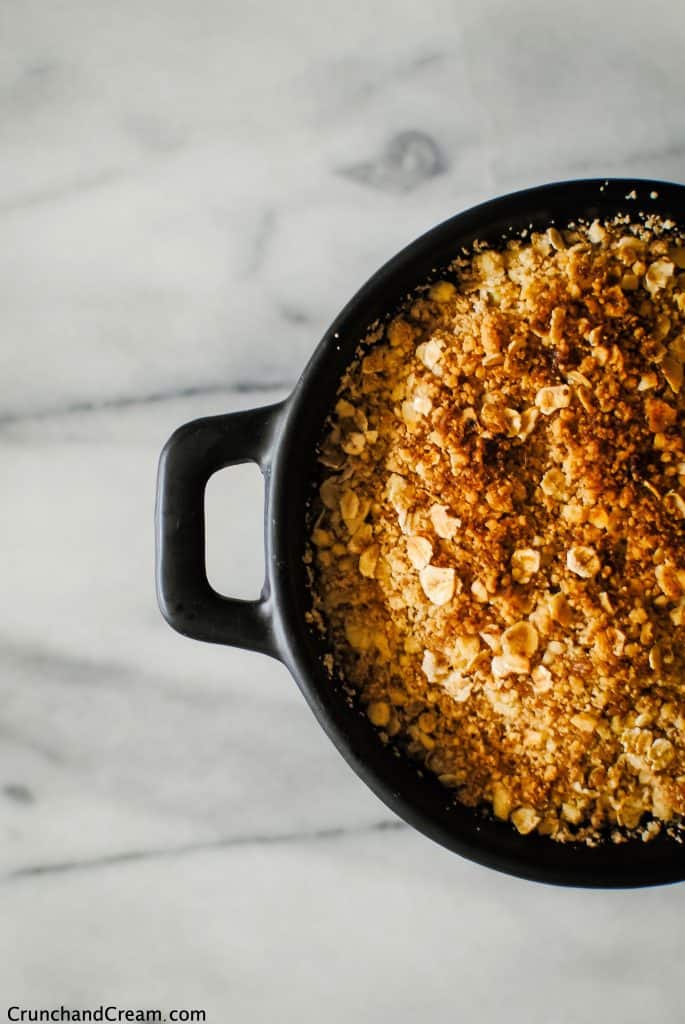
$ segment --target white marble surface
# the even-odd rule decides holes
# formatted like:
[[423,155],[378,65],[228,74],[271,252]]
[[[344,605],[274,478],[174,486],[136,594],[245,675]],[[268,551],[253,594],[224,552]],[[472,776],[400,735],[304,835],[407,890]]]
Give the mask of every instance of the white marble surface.
[[[683,118],[685,9],[677,3],[451,1],[348,3],[122,0],[7,1],[0,7],[0,116],[4,147],[0,173],[0,407],[2,618],[0,625],[0,1008],[116,1005],[205,1008],[209,1022],[500,1021],[681,1020],[680,942],[685,888],[621,893],[566,892],[497,876],[448,854],[396,822],[346,767],[318,728],[283,667],[263,657],[189,642],[169,631],[156,609],[153,587],[152,514],[156,457],[169,432],[185,419],[272,400],[286,393],[327,323],[373,269],[416,234],[462,207],[511,188],[562,177],[619,174],[685,179],[685,122]],[[256,593],[260,578],[259,480],[243,467],[215,478],[208,515],[212,578],[240,597]]]

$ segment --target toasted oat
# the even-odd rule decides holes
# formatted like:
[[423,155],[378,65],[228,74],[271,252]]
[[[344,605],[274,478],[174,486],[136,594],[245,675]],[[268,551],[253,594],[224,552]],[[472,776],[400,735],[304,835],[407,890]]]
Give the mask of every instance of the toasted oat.
[[657,260],[649,266],[645,274],[645,284],[649,292],[653,295],[666,286],[669,280],[673,275],[674,271],[674,264],[667,260]]
[[359,561],[359,571],[363,577],[374,578],[376,574],[376,569],[380,549],[378,544],[374,544],[365,550],[361,555]]
[[536,549],[530,548],[521,548],[514,551],[511,558],[511,566],[512,576],[515,581],[522,584],[527,584],[538,571],[540,567],[540,553]]
[[511,795],[509,789],[501,782],[497,782],[493,784],[492,797],[492,802],[494,815],[503,820],[507,820],[511,810]]
[[667,353],[662,360],[661,367],[663,373],[672,391],[677,394],[680,390],[683,382],[683,362],[671,353]]
[[601,564],[596,552],[592,547],[581,545],[574,545],[567,551],[566,562],[567,568],[576,575],[582,578],[591,578],[597,575],[601,567]]
[[539,389],[535,396],[535,404],[544,415],[548,416],[557,410],[566,408],[569,406],[571,398],[571,389],[566,385],[557,385],[555,386],[546,386]]
[[530,657],[535,653],[538,647],[538,635],[535,629],[529,622],[522,621],[513,625],[503,632],[501,639],[502,649],[506,655],[520,655]]
[[430,518],[434,529],[438,537],[449,540],[454,537],[460,523],[458,518],[448,514],[446,506],[438,504],[434,504],[429,511]]
[[414,567],[419,571],[429,564],[433,553],[433,546],[430,540],[421,536],[411,536],[407,538],[406,544],[408,557]]
[[384,329],[375,331],[344,375],[320,457],[325,470],[311,521],[313,618],[325,624],[337,670],[357,693],[384,741],[393,742],[437,776],[465,805],[485,804],[519,832],[594,843],[633,828],[645,842],[685,814],[685,561],[685,445],[683,441],[685,325],[685,240],[653,218],[646,224],[614,223],[559,228],[457,258],[446,278],[415,296]]
[[511,820],[518,832],[525,835],[533,831],[540,822],[540,817],[533,808],[523,806],[518,808],[511,813]]
[[562,470],[557,467],[551,467],[543,476],[540,482],[541,489],[545,494],[554,499],[560,501],[564,500],[566,493],[566,479]]
[[428,565],[419,572],[421,585],[426,596],[434,604],[440,606],[445,604],[451,600],[455,591],[455,570],[451,568],[443,568],[432,565]]

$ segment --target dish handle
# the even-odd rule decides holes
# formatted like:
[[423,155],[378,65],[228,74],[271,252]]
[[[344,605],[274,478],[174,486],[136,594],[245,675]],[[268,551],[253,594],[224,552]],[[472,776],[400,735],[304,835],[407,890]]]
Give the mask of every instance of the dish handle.
[[159,463],[155,517],[156,545],[156,582],[158,603],[165,619],[178,632],[195,639],[245,648],[278,657],[271,603],[266,580],[258,600],[242,600],[223,596],[213,589],[207,578],[205,556],[205,491],[208,480],[218,470],[247,462],[258,463],[267,485],[275,430],[285,403],[194,420],[178,428],[164,446]]

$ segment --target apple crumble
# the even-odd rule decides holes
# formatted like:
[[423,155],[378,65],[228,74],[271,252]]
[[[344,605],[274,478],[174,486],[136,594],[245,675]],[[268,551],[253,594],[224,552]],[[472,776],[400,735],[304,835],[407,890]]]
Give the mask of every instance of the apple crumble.
[[440,281],[423,288],[362,344],[343,378],[320,451],[323,475],[310,526],[311,620],[324,630],[330,644],[329,667],[355,692],[384,743],[392,742],[430,771],[465,805],[486,808],[524,834],[536,831],[560,841],[620,841],[631,833],[650,839],[664,828],[674,831],[685,811],[685,454],[683,450],[685,331],[685,243],[672,222],[626,216],[609,223],[579,224],[462,252]]

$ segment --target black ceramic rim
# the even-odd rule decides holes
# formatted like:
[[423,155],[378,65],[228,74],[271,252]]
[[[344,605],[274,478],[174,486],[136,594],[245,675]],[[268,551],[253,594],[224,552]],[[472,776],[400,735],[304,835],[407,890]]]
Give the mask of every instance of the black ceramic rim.
[[[307,538],[307,506],[320,473],[315,453],[342,374],[371,324],[392,314],[408,292],[439,274],[461,250],[477,239],[493,244],[528,227],[539,230],[580,220],[609,219],[619,214],[655,213],[685,226],[685,186],[657,181],[622,179],[596,179],[556,183],[507,195],[458,214],[424,234],[383,266],[353,297],[323,337],[288,400],[275,406],[195,421],[178,429],[165,446],[160,462],[156,519],[157,587],[160,608],[174,629],[194,638],[247,648],[271,655],[286,663],[318,720],[352,768],[388,807],[412,826],[445,847],[480,864],[530,880],[596,888],[617,888],[662,884],[685,879],[685,851],[666,834],[646,843],[634,838],[618,845],[608,841],[594,848],[581,844],[560,844],[539,835],[520,836],[511,826],[454,802],[454,798],[437,780],[381,743],[360,709],[349,705],[338,684],[332,683],[321,662],[326,645],[304,620],[309,602],[303,557]],[[265,481],[265,536],[267,576],[259,601],[240,601],[215,594],[207,581],[204,560],[204,489],[209,476],[219,468],[251,460],[261,465]]]

